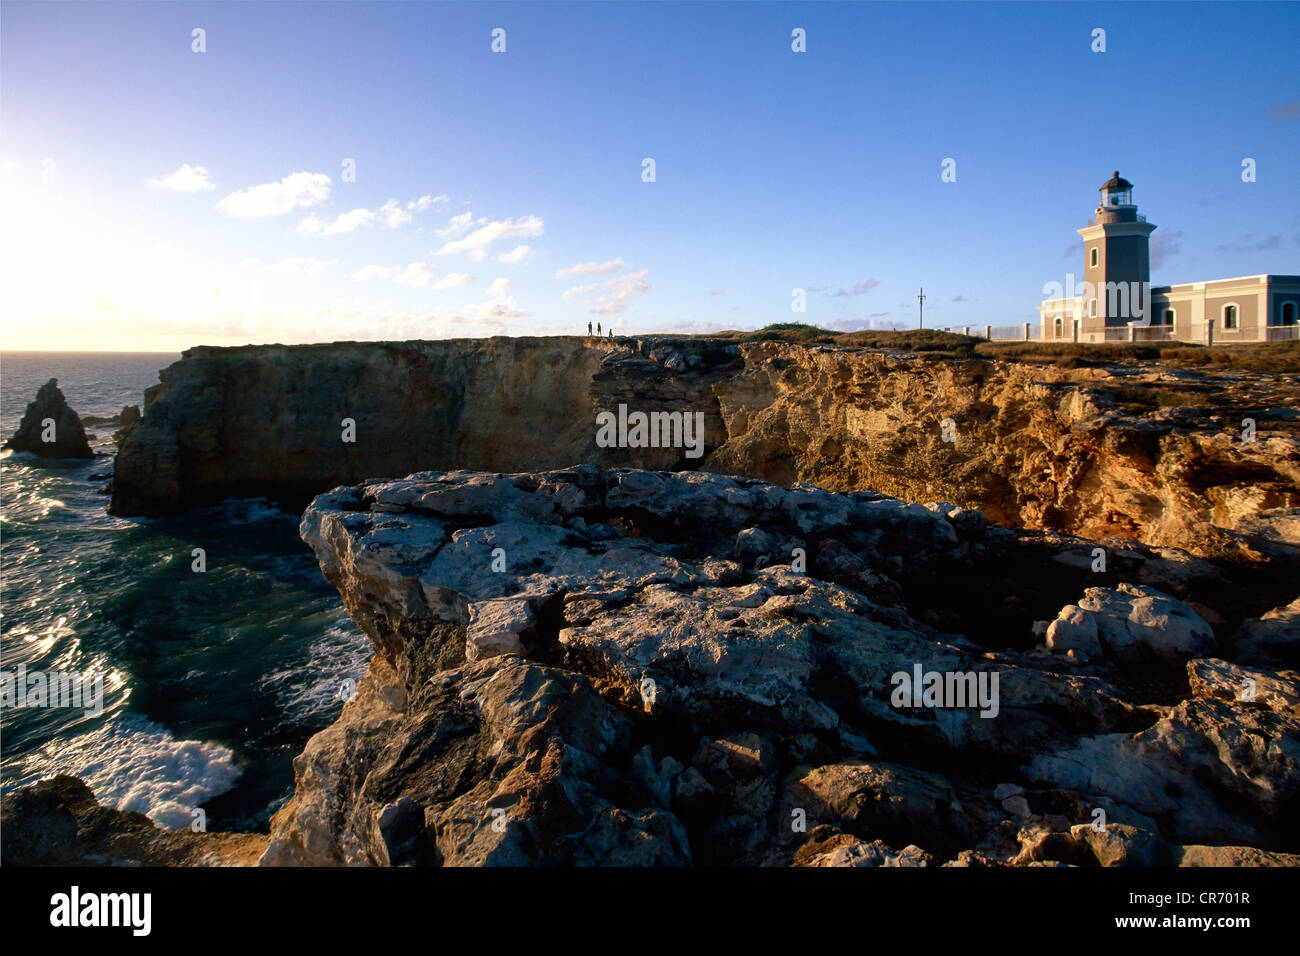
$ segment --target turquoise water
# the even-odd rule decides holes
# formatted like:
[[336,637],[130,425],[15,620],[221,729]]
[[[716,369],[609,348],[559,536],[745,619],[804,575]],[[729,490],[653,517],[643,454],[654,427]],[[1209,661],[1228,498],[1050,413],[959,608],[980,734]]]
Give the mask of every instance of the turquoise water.
[[[112,457],[60,462],[5,451],[0,471],[0,670],[75,672],[104,678],[103,711],[96,715],[81,707],[5,707],[0,714],[0,781],[5,791],[63,771],[81,776],[104,804],[146,812],[162,826],[189,826],[194,808],[203,808],[209,830],[265,829],[267,818],[292,793],[292,761],[310,735],[334,720],[342,706],[339,687],[363,674],[371,649],[297,535],[297,517],[261,499],[230,500],[171,518],[111,518],[95,474],[112,471]],[[143,405],[143,392],[176,354],[0,353],[0,430],[9,438],[39,386],[54,376],[72,408],[82,415],[113,416],[126,404]],[[111,426],[88,426],[95,450],[112,456]],[[206,573],[191,570],[193,548],[206,550]]]

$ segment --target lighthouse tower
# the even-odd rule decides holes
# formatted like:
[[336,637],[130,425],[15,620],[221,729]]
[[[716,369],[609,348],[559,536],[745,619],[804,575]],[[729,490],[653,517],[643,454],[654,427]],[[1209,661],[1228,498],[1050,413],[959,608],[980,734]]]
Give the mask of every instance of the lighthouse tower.
[[1149,289],[1150,273],[1149,237],[1156,227],[1139,214],[1132,200],[1133,185],[1116,172],[1100,188],[1100,203],[1095,212],[1095,221],[1078,231],[1084,242],[1085,260],[1084,282],[1089,284],[1082,305],[1082,332],[1099,333],[1095,338],[1103,339],[1105,329],[1126,327],[1130,322],[1146,323],[1150,315]]

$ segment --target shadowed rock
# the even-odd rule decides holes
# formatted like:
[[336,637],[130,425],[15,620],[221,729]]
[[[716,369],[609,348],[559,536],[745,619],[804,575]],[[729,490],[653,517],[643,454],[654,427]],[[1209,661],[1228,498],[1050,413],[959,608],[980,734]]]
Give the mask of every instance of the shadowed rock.
[[265,835],[233,833],[201,833],[161,830],[142,813],[120,811],[99,805],[90,789],[76,777],[61,775],[3,797],[3,866],[245,866],[253,864],[266,845]]
[[17,431],[5,442],[4,447],[16,451],[25,451],[49,458],[89,458],[93,457],[82,423],[76,413],[70,408],[57,384],[57,380],[52,378],[39,389],[33,402],[29,403]]

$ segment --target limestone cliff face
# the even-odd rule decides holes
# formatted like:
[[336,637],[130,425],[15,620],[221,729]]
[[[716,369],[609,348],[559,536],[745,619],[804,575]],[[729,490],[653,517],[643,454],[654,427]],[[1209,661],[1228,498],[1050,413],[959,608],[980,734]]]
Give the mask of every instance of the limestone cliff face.
[[[674,469],[687,467],[788,483],[805,480],[831,490],[871,490],[914,501],[942,499],[983,510],[997,523],[1098,537],[1119,536],[1209,555],[1300,543],[1300,386],[1279,377],[1198,375],[1157,366],[1070,369],[775,342],[733,344],[704,339],[503,338],[486,340],[191,349],[148,394],[146,412],[118,455],[112,510],[120,514],[153,514],[228,495],[265,493],[303,506],[311,496],[338,485],[432,469],[534,470],[579,464]],[[596,442],[595,414],[624,403],[630,411],[702,412],[707,454],[693,461],[679,448],[600,448]],[[355,422],[354,441],[344,441],[344,418]],[[1254,421],[1253,441],[1243,440],[1245,418]]]

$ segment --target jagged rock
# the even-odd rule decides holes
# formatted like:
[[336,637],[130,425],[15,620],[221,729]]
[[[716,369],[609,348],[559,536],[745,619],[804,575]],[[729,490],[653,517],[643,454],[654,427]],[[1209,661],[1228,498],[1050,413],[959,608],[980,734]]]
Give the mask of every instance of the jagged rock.
[[1279,713],[1300,714],[1300,675],[1292,671],[1265,671],[1239,666],[1223,660],[1209,659],[1190,661],[1187,666],[1190,687],[1194,696],[1234,703],[1257,703]]
[[1078,824],[1065,829],[1037,822],[1021,829],[1017,835],[1020,850],[1011,862],[1017,865],[1053,863],[1075,866],[1162,866],[1168,857],[1168,848],[1157,833],[1129,825],[1113,823],[1097,828],[1090,824]]
[[3,866],[252,866],[266,847],[267,837],[257,834],[192,832],[188,830],[161,830],[144,814],[101,807],[88,787],[76,777],[60,775],[2,797]]
[[[1279,849],[1295,784],[1296,714],[1214,699],[1222,682],[1238,676],[1197,660],[1198,695],[1173,708],[1142,699],[1137,663],[1098,657],[1086,673],[1062,666],[1056,655],[990,648],[959,632],[967,625],[994,636],[987,609],[1014,605],[1024,625],[1093,578],[1091,569],[1045,559],[1042,539],[973,522],[958,531],[948,505],[912,506],[871,493],[839,494],[704,473],[649,472],[581,467],[527,474],[427,473],[339,488],[317,497],[303,515],[300,532],[376,649],[371,668],[337,723],[313,738],[295,764],[295,797],[274,819],[265,864],[500,865],[575,863],[789,864],[800,854],[805,825],[849,838],[798,857],[824,864],[912,861],[921,853],[969,865],[1105,865],[1154,859],[1138,830],[1175,842],[1223,842]],[[1109,590],[1105,608],[1136,624],[1143,648],[1185,648],[1195,634],[1172,598],[1143,588]],[[982,570],[996,574],[1015,602],[976,582],[966,603],[935,599],[934,586]],[[1024,765],[1024,782],[993,790],[970,776],[989,761]],[[1072,830],[1097,808],[1119,829],[1103,842]],[[971,698],[927,701],[919,691],[925,674],[937,674],[943,694],[971,691]],[[883,603],[867,575],[889,567],[899,603]],[[954,631],[925,625],[908,609],[936,606]],[[1158,558],[1136,544],[1116,561],[1133,569]],[[803,574],[781,550],[797,539],[809,549]],[[899,677],[916,682],[917,696],[898,698]],[[997,693],[978,701],[981,674]],[[1280,690],[1257,679],[1270,701]]]
[[837,834],[828,838],[821,838],[821,834],[815,831],[807,843],[796,852],[793,863],[797,867],[925,867],[934,865],[934,857],[915,845],[910,845],[899,851],[895,851],[882,841],[876,840],[868,843],[848,834]]
[[[1134,734],[1114,734],[1083,738],[1075,748],[1053,754],[1035,754],[1026,769],[1031,778],[1083,793],[1103,794],[1165,823],[1179,841],[1260,843],[1271,829],[1282,825],[1280,819],[1300,785],[1300,717],[1293,713],[1275,713],[1257,705],[1196,698],[1185,700],[1147,730]],[[1254,807],[1254,815],[1242,812],[1240,804]]]
[[1156,866],[1164,863],[1168,850],[1157,833],[1118,823],[1109,823],[1099,829],[1089,824],[1076,825],[1070,829],[1071,837],[1088,850],[1100,866]]
[[535,626],[536,616],[528,601],[515,599],[497,599],[470,604],[465,656],[467,661],[474,661],[486,657],[509,653],[522,654],[524,650],[522,635]]
[[139,406],[129,405],[123,407],[122,411],[112,419],[112,424],[119,426],[112,436],[112,441],[120,448],[129,436],[142,417]]
[[1243,866],[1290,867],[1300,866],[1300,854],[1264,851],[1253,847],[1189,845],[1178,848],[1175,854],[1175,865],[1185,867],[1239,867]]
[[678,865],[690,863],[689,842],[673,815],[655,807],[619,807],[612,797],[620,788],[617,774],[606,762],[630,745],[628,719],[597,696],[586,678],[505,655],[434,673],[428,680],[407,683],[378,656],[337,723],[314,737],[295,763],[295,798],[272,819],[271,838],[262,865],[371,865],[439,863],[446,866],[547,864]]
[[17,451],[25,451],[49,458],[89,458],[93,457],[82,423],[75,412],[70,407],[53,377],[39,389],[33,402],[29,403],[16,432],[5,443],[3,447]]
[[844,763],[812,768],[797,768],[792,774],[784,795],[785,819],[789,819],[791,810],[804,810],[809,823],[834,824],[864,837],[878,835],[889,842],[902,842],[909,835],[918,837],[918,844],[932,853],[957,852],[958,847],[974,844],[990,822],[988,808],[962,798],[950,782],[939,776],[898,765],[880,762],[876,763]]
[[1232,643],[1235,652],[1244,663],[1255,664],[1287,664],[1300,667],[1300,596],[1286,605],[1272,609],[1256,620],[1243,621],[1234,635]]

